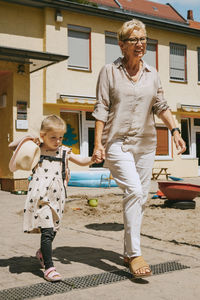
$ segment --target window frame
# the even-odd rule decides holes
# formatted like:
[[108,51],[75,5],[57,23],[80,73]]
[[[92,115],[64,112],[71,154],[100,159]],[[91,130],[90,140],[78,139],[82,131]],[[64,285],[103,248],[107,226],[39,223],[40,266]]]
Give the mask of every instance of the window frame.
[[69,31],[75,31],[81,33],[88,33],[88,51],[89,49],[88,58],[88,68],[84,68],[79,66],[75,66],[69,65],[70,57],[68,60],[68,69],[73,70],[83,71],[86,72],[90,72],[92,71],[92,67],[91,48],[91,28],[87,27],[85,27],[77,25],[68,24],[67,27],[68,45],[68,55],[69,53]]
[[[176,43],[170,42],[169,45],[169,78],[171,82],[176,82],[187,83],[187,45],[183,44]],[[172,78],[170,73],[171,71],[172,66],[171,65],[171,46],[176,46],[178,49],[178,47],[184,49],[184,77],[185,77],[184,79],[180,79]]]

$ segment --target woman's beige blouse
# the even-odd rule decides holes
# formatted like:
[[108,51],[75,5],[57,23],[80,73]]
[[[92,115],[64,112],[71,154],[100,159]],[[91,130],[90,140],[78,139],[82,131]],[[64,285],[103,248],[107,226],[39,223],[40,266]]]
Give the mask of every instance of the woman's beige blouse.
[[105,147],[110,143],[117,139],[123,139],[122,151],[132,151],[135,153],[147,153],[155,150],[156,146],[156,131],[154,117],[154,113],[159,116],[160,112],[169,108],[163,94],[163,90],[161,84],[158,73],[154,68],[148,65],[143,60],[143,66],[138,81],[134,82],[129,75],[122,63],[122,59],[118,58],[114,63],[105,65],[100,72],[97,84],[97,101],[94,110],[93,115],[95,119],[105,122],[105,124],[102,136],[102,142]]

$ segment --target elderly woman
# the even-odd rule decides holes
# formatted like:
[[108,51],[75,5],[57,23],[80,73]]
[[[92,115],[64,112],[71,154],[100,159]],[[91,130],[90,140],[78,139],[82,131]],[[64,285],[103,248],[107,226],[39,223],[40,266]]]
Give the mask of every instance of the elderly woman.
[[152,67],[146,64],[142,59],[146,49],[147,38],[145,26],[141,21],[135,19],[125,22],[118,32],[118,41],[124,58],[119,58],[112,63],[104,66],[100,72],[97,84],[97,100],[93,115],[96,119],[94,156],[99,162],[105,159],[104,166],[109,168],[115,180],[124,193],[123,200],[124,222],[124,263],[128,264],[131,271],[134,277],[146,277],[151,275],[151,271],[149,266],[145,261],[142,256],[140,245],[140,235],[141,225],[145,202],[147,200],[155,154],[156,144],[156,131],[154,119],[154,113],[161,119],[171,132],[174,141],[179,154],[186,150],[185,143],[180,135],[180,130],[176,128],[174,119],[163,95],[163,91],[157,71]]

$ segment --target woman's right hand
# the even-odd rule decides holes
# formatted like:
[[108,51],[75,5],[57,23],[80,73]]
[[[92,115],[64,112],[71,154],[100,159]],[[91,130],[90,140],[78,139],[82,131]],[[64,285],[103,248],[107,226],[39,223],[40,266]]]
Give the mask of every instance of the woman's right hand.
[[95,145],[93,152],[93,157],[96,163],[101,163],[105,158],[105,150],[102,144],[97,144],[99,145]]

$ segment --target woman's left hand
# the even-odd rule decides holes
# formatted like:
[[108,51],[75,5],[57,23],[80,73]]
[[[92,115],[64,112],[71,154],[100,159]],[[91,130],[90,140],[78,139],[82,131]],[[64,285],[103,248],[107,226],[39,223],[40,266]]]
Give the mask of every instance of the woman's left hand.
[[185,152],[186,150],[186,145],[184,141],[178,131],[176,131],[175,133],[174,131],[173,138],[174,142],[176,146],[177,151],[178,149],[178,154],[181,154]]

